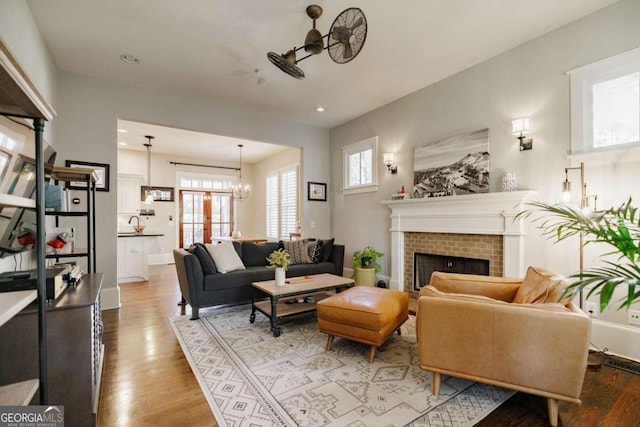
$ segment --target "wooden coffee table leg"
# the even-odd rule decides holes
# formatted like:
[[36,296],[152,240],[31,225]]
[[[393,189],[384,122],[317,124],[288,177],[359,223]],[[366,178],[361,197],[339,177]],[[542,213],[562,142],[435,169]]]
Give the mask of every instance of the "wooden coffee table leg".
[[278,324],[277,309],[277,305],[279,298],[275,296],[271,296],[270,301],[271,299],[271,329],[274,337],[279,337],[281,334],[281,329]]

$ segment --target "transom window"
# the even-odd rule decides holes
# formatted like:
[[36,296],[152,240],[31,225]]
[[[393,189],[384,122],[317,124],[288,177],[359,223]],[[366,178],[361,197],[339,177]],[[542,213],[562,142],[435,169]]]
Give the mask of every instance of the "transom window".
[[377,153],[377,136],[357,143],[349,145],[343,148],[343,193],[348,194],[377,191],[377,162],[378,158]]
[[576,153],[635,145],[640,142],[640,49],[636,49],[611,57],[570,72],[571,80],[571,128],[572,132],[571,151]]

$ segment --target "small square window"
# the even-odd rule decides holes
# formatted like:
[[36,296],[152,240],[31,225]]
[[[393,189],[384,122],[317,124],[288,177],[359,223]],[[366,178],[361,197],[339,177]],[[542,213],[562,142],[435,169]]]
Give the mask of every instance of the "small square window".
[[343,148],[344,176],[343,183],[343,194],[352,194],[356,193],[377,191],[377,162],[378,158],[377,153],[377,148],[378,138],[374,137],[357,143],[349,145]]

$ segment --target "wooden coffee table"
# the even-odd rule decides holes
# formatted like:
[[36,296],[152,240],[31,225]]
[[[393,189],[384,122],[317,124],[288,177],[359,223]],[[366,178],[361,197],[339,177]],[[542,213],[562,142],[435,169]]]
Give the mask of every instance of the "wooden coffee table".
[[[254,290],[250,322],[255,323],[255,312],[259,311],[270,318],[272,332],[274,337],[280,336],[282,331],[279,325],[279,319],[287,316],[314,311],[317,302],[353,285],[355,280],[327,273],[285,279],[289,282],[282,286],[276,286],[275,280],[262,281],[252,283]],[[259,290],[269,295],[269,300],[255,300]],[[298,302],[287,304],[286,301],[306,297],[309,302]]]

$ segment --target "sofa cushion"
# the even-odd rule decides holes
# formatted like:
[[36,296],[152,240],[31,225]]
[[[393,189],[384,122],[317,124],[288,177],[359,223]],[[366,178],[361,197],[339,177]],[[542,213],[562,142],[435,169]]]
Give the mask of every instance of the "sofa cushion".
[[328,262],[331,256],[331,254],[333,250],[334,242],[334,238],[329,239],[321,240],[322,244],[322,262]]
[[204,279],[204,291],[218,291],[228,289],[252,288],[250,283],[267,280],[273,280],[275,277],[275,271],[266,267],[250,267],[245,269],[232,271],[225,274],[220,274],[205,276]]
[[307,249],[307,242],[300,240],[294,241],[285,241],[283,242],[285,250],[291,255],[291,264],[304,264],[311,263],[311,259],[309,257],[309,253]]
[[246,269],[234,246],[231,241],[224,241],[219,244],[206,244],[207,249],[211,255],[215,264],[217,270],[221,273],[226,273],[232,271]]
[[289,266],[286,275],[288,277],[297,277],[307,275],[318,274],[325,273],[336,274],[335,269],[335,264],[328,262],[322,262],[316,264],[312,263],[306,264],[297,264]]
[[512,302],[521,284],[521,279],[487,276],[482,276],[465,274],[433,272],[431,276],[429,284],[444,293],[456,293],[474,295],[483,295],[487,297],[507,302]]
[[189,248],[189,252],[195,255],[198,259],[202,268],[204,274],[213,274],[217,272],[215,264],[210,254],[206,248],[203,243],[196,243]]
[[278,250],[279,244],[276,242],[256,243],[250,242],[242,242],[242,260],[245,267],[262,266],[268,266],[267,258],[272,251]]
[[[553,272],[539,267],[529,267],[521,285],[513,300],[514,303],[535,303],[556,302],[559,297],[556,288],[563,286],[564,279],[565,278]],[[556,301],[548,301],[550,293],[556,295]]]

